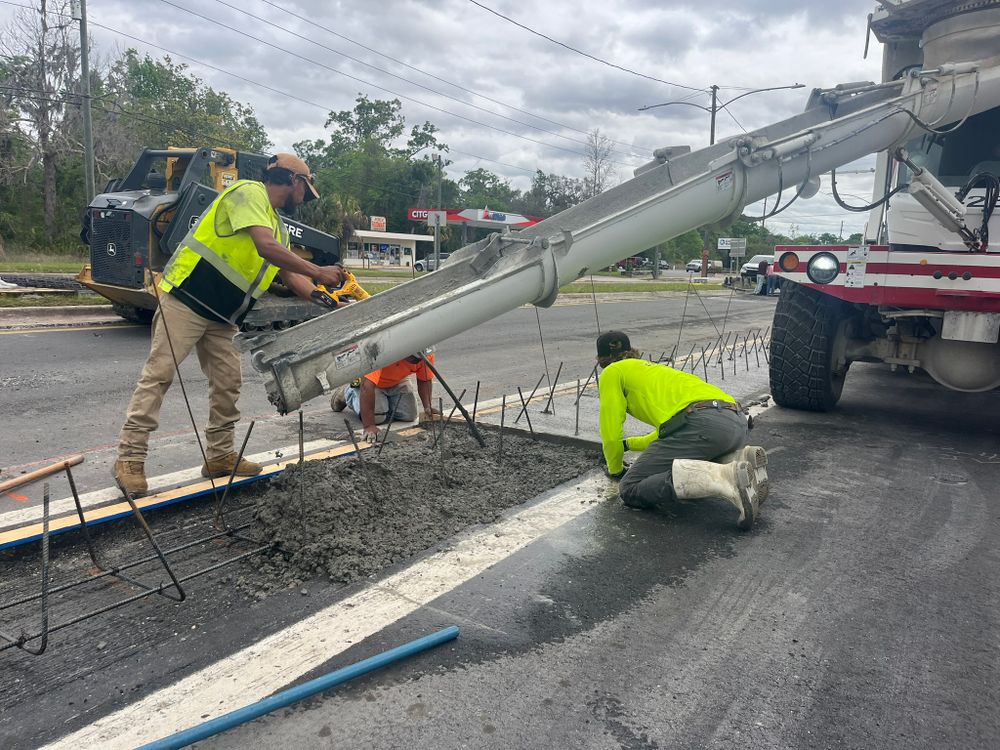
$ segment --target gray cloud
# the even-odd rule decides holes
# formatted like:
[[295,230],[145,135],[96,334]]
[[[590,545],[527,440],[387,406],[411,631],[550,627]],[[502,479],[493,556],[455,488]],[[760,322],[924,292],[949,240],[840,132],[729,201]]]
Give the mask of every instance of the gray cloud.
[[[323,26],[465,88],[580,131],[595,129],[621,142],[641,145],[640,154],[669,143],[708,144],[708,114],[692,107],[675,106],[639,113],[641,105],[684,99],[693,92],[624,73],[571,52],[506,23],[464,0],[355,2],[319,0],[273,0],[305,21],[258,0],[225,0],[269,21],[261,24],[213,0],[173,0],[187,11],[156,1],[103,0],[90,6],[95,57],[108,57],[117,49],[133,46],[158,57],[164,54],[95,25],[103,24],[241,76],[245,81],[191,62],[191,72],[240,101],[252,105],[278,149],[288,149],[295,140],[326,137],[323,125],[329,110],[351,109],[359,91],[372,98],[393,98],[382,87],[406,96],[402,107],[410,125],[430,120],[440,128],[443,140],[454,148],[449,174],[455,178],[478,165],[493,170],[523,189],[534,169],[580,176],[583,157],[557,148],[582,150],[583,146],[467,107],[469,102],[580,140],[585,135],[502,107],[365,50],[324,30]],[[550,36],[626,67],[661,79],[697,87],[720,86],[766,87],[800,81],[811,87],[878,76],[877,50],[866,63],[860,59],[865,17],[875,4],[869,0],[706,0],[665,4],[657,0],[614,0],[584,5],[566,0],[536,3],[495,0],[492,7]],[[750,130],[800,111],[808,91],[758,93],[732,104],[731,113]],[[391,77],[277,29],[277,25],[461,100],[455,101]],[[328,66],[313,65],[240,35],[238,29]],[[725,112],[717,120],[720,137],[742,131]],[[190,15],[192,10],[225,23],[228,31]],[[473,121],[518,133],[538,143],[497,132]],[[0,26],[11,14],[10,6],[0,6]],[[743,90],[723,88],[723,102]],[[807,208],[816,216],[820,195]],[[708,105],[707,94],[689,101]],[[617,167],[622,178],[631,168]],[[641,161],[618,154],[620,161]]]

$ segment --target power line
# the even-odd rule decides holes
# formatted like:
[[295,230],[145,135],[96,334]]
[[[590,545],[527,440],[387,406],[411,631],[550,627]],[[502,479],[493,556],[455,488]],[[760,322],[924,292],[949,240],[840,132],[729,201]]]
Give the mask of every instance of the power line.
[[649,80],[668,85],[693,91],[704,91],[705,89],[686,85],[661,79],[632,70],[586,52],[555,39],[533,29],[475,0],[467,0],[474,5],[528,32],[575,53],[615,69]]
[[[160,0],[165,4],[219,26],[230,31],[291,56],[320,67],[365,85],[407,100],[449,116],[514,137],[546,147],[586,157],[587,153],[548,143],[464,116],[386,87],[371,82],[285,48],[264,39],[231,27],[222,22],[168,0]],[[625,166],[635,166],[621,162],[613,162]]]
[[[488,101],[568,130],[586,135],[588,132],[554,120],[490,97],[480,92],[465,87],[436,75],[371,47],[367,46],[316,22],[314,19],[310,19],[296,13],[270,0],[259,0],[264,3],[359,47],[431,78]],[[653,150],[638,144],[631,144],[611,139],[615,143],[634,149]]]
[[[272,93],[320,109],[327,114],[333,108],[251,79],[220,67],[203,61],[186,54],[178,52],[91,19],[90,24],[117,35],[203,67],[226,75],[255,87],[261,88]],[[545,171],[537,168],[531,169],[511,164],[477,154],[462,151],[449,146],[449,151],[487,162],[519,170],[533,175],[539,171]],[[6,0],[0,0],[0,4],[31,10],[36,9]],[[53,11],[48,11],[54,15],[66,15]]]
[[[482,99],[567,130],[585,135],[590,133],[493,98],[436,75],[353,40],[349,37],[268,0],[260,1],[286,14],[303,21],[334,36],[435,80]],[[588,145],[586,141],[573,138],[518,120],[447,94],[364,61],[246,11],[223,0],[216,0],[216,2],[313,44],[365,66],[466,106],[472,107],[485,113],[577,143]],[[615,150],[627,156],[636,156],[633,151],[642,147],[609,138],[614,143],[627,147],[629,151]]]
[[[277,95],[303,103],[329,113],[332,107],[298,96],[246,77],[183,53],[178,52],[95,21],[91,19],[90,24],[131,40],[201,66],[207,68],[268,91]],[[506,166],[512,166],[499,161],[479,155],[474,155],[477,159]],[[521,167],[517,168],[530,173],[536,171]],[[449,148],[458,154],[458,150]],[[5,0],[0,1],[10,3]]]

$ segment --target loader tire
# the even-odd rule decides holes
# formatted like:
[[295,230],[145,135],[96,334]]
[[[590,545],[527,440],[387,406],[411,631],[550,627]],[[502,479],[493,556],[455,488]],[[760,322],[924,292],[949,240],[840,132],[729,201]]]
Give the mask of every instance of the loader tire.
[[119,302],[112,302],[112,309],[115,313],[124,319],[131,322],[144,325],[149,325],[153,319],[154,311]]
[[770,346],[769,371],[771,394],[777,404],[784,407],[810,411],[824,412],[832,410],[839,400],[850,363],[837,368],[834,353],[839,337],[845,336],[846,323],[851,315],[851,307],[840,300],[799,284],[786,282],[782,284],[773,322]]

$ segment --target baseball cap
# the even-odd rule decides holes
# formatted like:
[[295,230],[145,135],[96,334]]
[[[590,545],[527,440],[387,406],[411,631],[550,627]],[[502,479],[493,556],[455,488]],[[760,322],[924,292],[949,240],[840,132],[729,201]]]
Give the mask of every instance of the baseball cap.
[[307,189],[305,195],[305,202],[320,197],[314,183],[314,179],[307,164],[301,159],[290,153],[278,153],[270,158],[266,169],[271,169],[276,167],[280,167],[289,170],[294,176],[298,176],[304,178]]
[[604,333],[599,336],[596,341],[598,357],[611,357],[629,351],[631,347],[630,341],[627,335],[623,331],[612,330]]

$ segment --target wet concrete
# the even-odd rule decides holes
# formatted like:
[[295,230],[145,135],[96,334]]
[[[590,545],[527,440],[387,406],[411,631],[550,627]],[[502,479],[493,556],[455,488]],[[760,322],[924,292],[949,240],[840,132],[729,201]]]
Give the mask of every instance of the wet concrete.
[[561,444],[538,440],[506,430],[501,444],[500,432],[482,427],[486,448],[480,447],[463,422],[388,444],[379,457],[377,448],[347,459],[308,462],[286,469],[257,500],[256,519],[262,528],[260,536],[278,546],[275,553],[267,557],[260,570],[276,582],[296,581],[319,576],[334,583],[353,583],[436,544],[472,524],[488,524],[497,520],[502,512],[594,467],[599,459],[599,447]]

